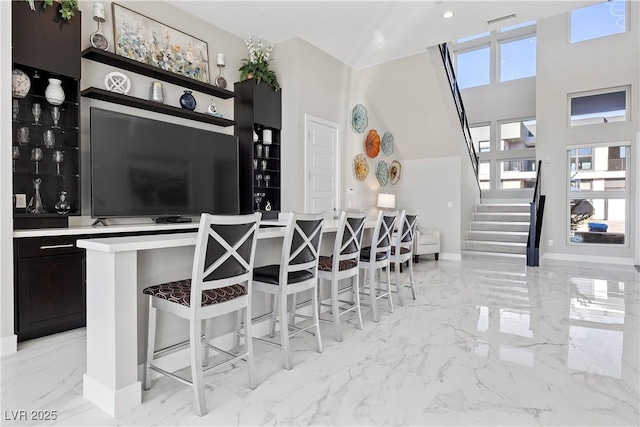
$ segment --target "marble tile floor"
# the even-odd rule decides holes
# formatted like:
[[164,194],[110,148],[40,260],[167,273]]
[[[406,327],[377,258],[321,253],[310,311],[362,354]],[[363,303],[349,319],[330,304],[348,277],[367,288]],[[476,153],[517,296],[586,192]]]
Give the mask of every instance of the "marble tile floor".
[[[279,349],[255,343],[256,360],[261,382],[255,390],[248,389],[245,366],[207,375],[206,396],[210,413],[201,418],[192,413],[192,390],[166,377],[156,381],[150,391],[143,394],[143,404],[116,420],[82,398],[82,376],[85,370],[85,332],[83,328],[19,344],[19,352],[1,359],[1,425],[134,425],[383,425],[490,426],[494,425],[599,426],[639,426],[640,342],[640,274],[631,266],[548,262],[537,268],[526,268],[523,264],[466,260],[461,262],[422,260],[416,267],[418,298],[402,307],[395,304],[395,313],[389,313],[383,301],[380,322],[374,324],[368,309],[364,309],[364,331],[356,330],[353,316],[344,327],[344,343],[335,342],[331,323],[322,325],[324,353],[316,353],[313,337],[304,335],[293,339],[294,369],[284,371]],[[56,421],[11,421],[11,411],[30,409],[56,411]]]

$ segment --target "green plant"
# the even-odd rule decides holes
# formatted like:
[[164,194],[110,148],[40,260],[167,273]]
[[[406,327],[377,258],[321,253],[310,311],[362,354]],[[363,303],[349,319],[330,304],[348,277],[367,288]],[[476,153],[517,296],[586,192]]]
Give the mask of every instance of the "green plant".
[[[78,0],[55,0],[55,2],[61,4],[60,13],[63,19],[67,20],[71,19],[74,15],[74,11],[78,9]],[[49,6],[53,6],[54,0],[44,0],[43,7],[45,8]]]
[[275,72],[271,70],[269,64],[273,50],[273,44],[265,49],[264,48],[261,36],[255,46],[250,36],[245,42],[250,57],[241,61],[242,65],[239,70],[241,80],[244,80],[252,76],[258,83],[265,82],[275,90],[279,90],[280,88]]

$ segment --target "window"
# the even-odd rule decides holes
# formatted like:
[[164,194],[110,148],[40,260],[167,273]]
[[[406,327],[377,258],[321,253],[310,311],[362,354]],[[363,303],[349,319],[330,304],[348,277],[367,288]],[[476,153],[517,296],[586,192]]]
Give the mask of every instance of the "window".
[[536,36],[511,41],[507,41],[500,44],[500,81],[502,82],[535,76],[536,74]]
[[532,20],[530,21],[524,22],[522,23],[504,27],[499,30],[501,32],[505,32],[528,26],[530,26],[536,24],[536,20]]
[[627,30],[627,8],[625,0],[611,0],[606,2],[571,11],[571,33],[570,37],[571,43],[574,43],[603,37],[624,32]]
[[569,242],[580,244],[592,243],[601,244],[626,244],[626,220],[629,195],[629,190],[626,184],[627,170],[626,158],[629,154],[629,147],[627,143],[623,144],[618,143],[609,145],[574,147],[568,149],[568,172],[569,180],[568,203],[568,213]]
[[536,139],[536,119],[525,120],[503,123],[500,124],[500,150],[520,150],[535,147]]
[[481,190],[491,190],[490,179],[490,161],[479,161],[478,177]]
[[608,123],[628,120],[627,110],[628,96],[628,88],[620,88],[612,90],[575,94],[569,94],[570,125],[573,126]]
[[490,84],[490,48],[488,47],[461,52],[456,54],[456,75],[459,88],[462,89]]
[[490,150],[490,125],[481,125],[479,126],[474,126],[470,127],[470,131],[473,143],[476,153],[489,152]]
[[536,159],[526,158],[528,159],[517,159],[505,160],[500,162],[500,187],[503,189],[519,189],[532,188],[535,186],[536,170]]
[[490,35],[490,32],[485,32],[477,34],[470,36],[464,37],[456,40],[456,43],[462,43],[468,41],[474,40],[485,37]]

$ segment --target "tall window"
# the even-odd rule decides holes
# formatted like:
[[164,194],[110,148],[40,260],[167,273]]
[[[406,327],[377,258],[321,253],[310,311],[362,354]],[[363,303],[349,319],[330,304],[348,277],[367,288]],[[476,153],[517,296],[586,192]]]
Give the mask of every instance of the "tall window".
[[526,38],[510,41],[505,41],[500,44],[500,80],[501,82],[536,76],[536,36]]
[[579,42],[607,36],[624,32],[627,30],[627,2],[624,0],[611,0],[606,2],[574,10],[571,13],[571,33],[570,37],[571,43]]
[[570,243],[615,244],[626,244],[627,225],[626,224],[627,208],[629,200],[629,190],[626,184],[627,170],[627,164],[626,159],[629,154],[629,145],[617,143],[610,145],[573,147],[568,149],[568,172],[569,180],[568,203],[569,209],[568,222]]
[[510,122],[505,122],[500,124],[500,150],[518,150],[530,148],[534,148],[536,141],[536,122],[535,118],[530,120],[522,120]]
[[473,143],[476,153],[490,152],[490,143],[491,139],[490,134],[490,125],[479,125],[470,127],[470,131]]
[[456,75],[459,88],[462,89],[489,84],[490,82],[490,47],[486,47],[462,52],[456,54]]
[[628,121],[627,109],[629,88],[620,88],[612,90],[596,91],[587,93],[569,94],[570,125],[574,126],[622,121]]

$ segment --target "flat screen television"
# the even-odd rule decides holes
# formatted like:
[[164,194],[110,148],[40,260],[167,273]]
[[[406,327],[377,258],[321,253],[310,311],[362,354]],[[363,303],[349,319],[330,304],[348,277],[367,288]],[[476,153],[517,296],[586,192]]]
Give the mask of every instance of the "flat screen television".
[[215,214],[239,214],[239,187],[238,142],[237,137],[206,130],[159,121],[92,107],[90,111],[91,195],[91,212],[93,218],[130,217],[174,218],[199,215],[203,212]]

